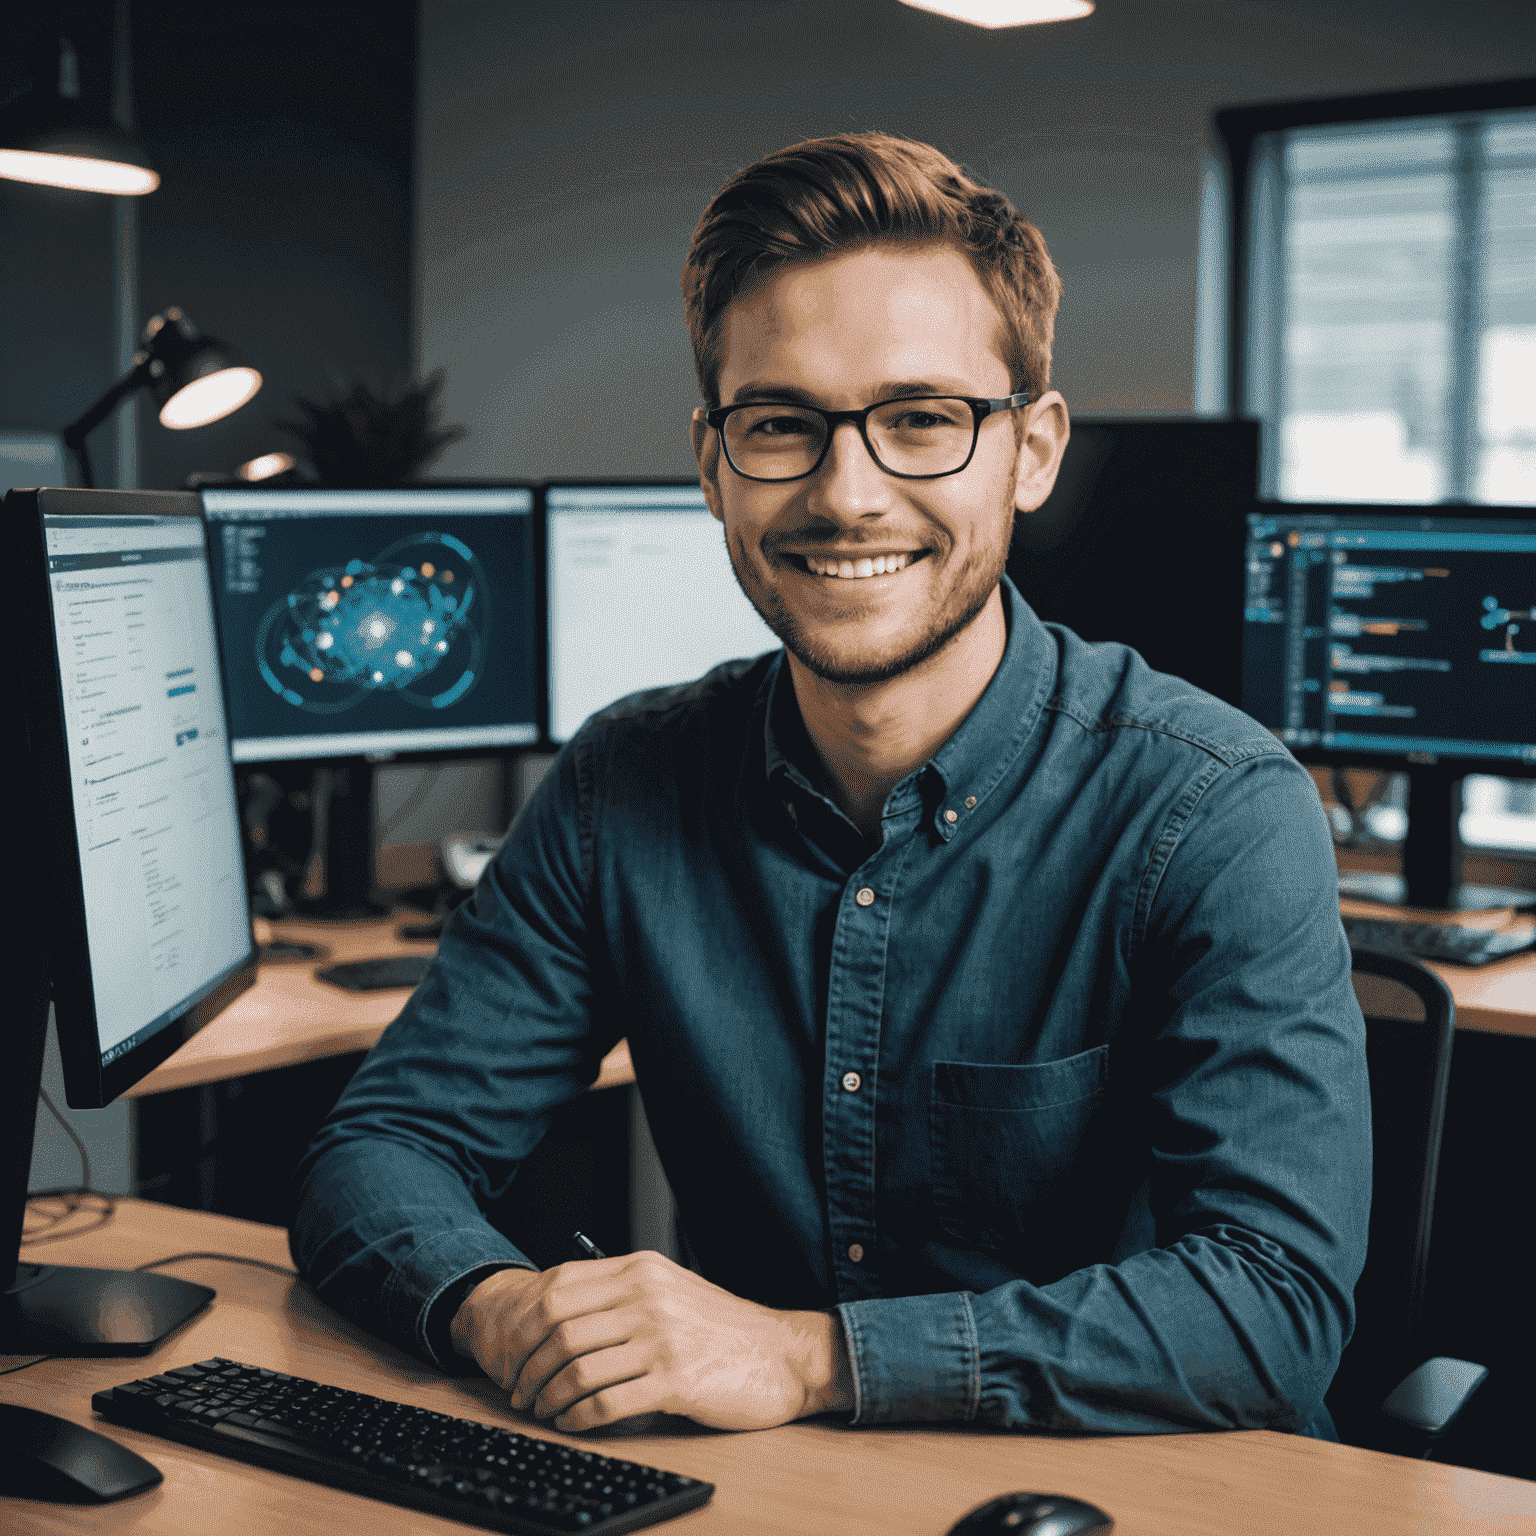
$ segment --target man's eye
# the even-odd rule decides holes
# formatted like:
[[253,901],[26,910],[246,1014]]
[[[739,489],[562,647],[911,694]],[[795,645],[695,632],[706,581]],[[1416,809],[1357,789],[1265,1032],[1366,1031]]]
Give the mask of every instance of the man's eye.
[[747,429],[750,435],[775,437],[784,436],[800,436],[811,432],[813,426],[805,418],[789,414],[766,417],[750,423]]

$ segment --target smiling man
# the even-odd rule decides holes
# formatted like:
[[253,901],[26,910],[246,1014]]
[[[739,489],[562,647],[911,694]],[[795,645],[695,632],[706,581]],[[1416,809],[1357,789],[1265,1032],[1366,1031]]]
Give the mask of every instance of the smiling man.
[[[434,970],[360,1069],[305,1161],[293,1253],[325,1299],[445,1368],[473,1361],[510,1390],[512,1404],[579,1431],[659,1410],[734,1429],[831,1411],[864,1423],[923,1418],[1116,1433],[1261,1426],[1332,1434],[1322,1400],[1349,1332],[1368,1215],[1369,1135],[1363,1032],[1338,915],[1332,846],[1311,781],[1262,727],[1114,645],[1091,646],[1035,617],[1003,575],[1013,520],[1049,494],[1069,434],[1066,404],[1048,383],[1058,284],[1040,235],[999,195],[923,144],[867,133],[793,145],[733,176],[700,220],[682,283],[705,405],[691,422],[701,481],[742,587],[785,648],[603,710],[565,748],[443,940]],[[700,1273],[645,1253],[537,1269],[482,1213],[623,1034]]]

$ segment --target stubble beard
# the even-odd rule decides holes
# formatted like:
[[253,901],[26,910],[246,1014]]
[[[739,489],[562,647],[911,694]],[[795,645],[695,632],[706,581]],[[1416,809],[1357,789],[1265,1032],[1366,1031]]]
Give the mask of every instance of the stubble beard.
[[1007,512],[1000,540],[994,546],[974,551],[960,566],[947,593],[941,596],[938,610],[923,631],[903,650],[879,660],[848,661],[831,646],[814,644],[774,588],[756,579],[740,536],[725,540],[738,585],[765,623],[807,670],[824,681],[847,686],[865,686],[887,682],[914,669],[944,649],[977,618],[1004,576],[1013,527],[1016,473],[1010,476],[1007,492]]

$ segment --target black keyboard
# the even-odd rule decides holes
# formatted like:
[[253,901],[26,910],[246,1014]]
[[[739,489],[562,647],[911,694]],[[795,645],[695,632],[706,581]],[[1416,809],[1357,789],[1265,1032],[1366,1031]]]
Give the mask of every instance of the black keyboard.
[[317,969],[315,975],[319,979],[350,991],[370,991],[409,987],[414,988],[424,979],[433,956],[429,954],[407,954],[366,959],[342,963]]
[[1342,921],[1351,946],[1408,954],[1430,959],[1476,965],[1531,947],[1533,938],[1529,925],[1499,929],[1486,929],[1457,924],[1439,924],[1345,915]]
[[219,1358],[183,1367],[96,1393],[91,1406],[110,1421],[337,1488],[489,1528],[537,1536],[575,1531],[605,1536],[646,1527],[708,1502],[713,1484],[511,1431]]

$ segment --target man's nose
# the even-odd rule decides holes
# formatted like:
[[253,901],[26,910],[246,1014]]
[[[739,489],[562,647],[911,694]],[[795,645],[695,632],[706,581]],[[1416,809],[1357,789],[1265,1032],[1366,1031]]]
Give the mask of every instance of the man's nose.
[[891,480],[873,459],[855,423],[843,421],[835,426],[826,457],[813,479],[809,500],[809,510],[840,522],[852,522],[866,517],[882,515],[891,508],[893,487]]

